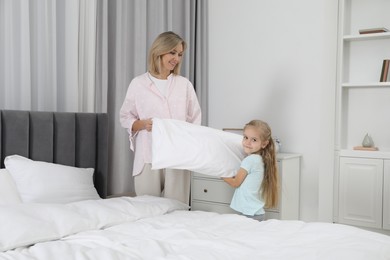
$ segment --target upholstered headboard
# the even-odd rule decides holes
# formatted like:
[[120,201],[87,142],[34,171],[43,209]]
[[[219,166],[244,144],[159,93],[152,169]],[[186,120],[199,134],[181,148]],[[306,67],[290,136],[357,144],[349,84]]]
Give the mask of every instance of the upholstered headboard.
[[91,167],[95,169],[94,180],[95,186],[99,194],[104,199],[107,193],[108,151],[108,116],[104,113],[74,113],[52,112],[40,112],[8,110],[0,110],[0,150],[1,168],[4,168],[4,158],[9,155],[17,154],[35,160],[55,163],[78,167],[87,168]]

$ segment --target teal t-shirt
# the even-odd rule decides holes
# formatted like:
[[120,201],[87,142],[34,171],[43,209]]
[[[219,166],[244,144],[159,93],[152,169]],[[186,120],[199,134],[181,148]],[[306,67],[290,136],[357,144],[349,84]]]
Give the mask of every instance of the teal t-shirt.
[[244,158],[242,162],[240,167],[246,170],[248,174],[240,186],[236,188],[231,202],[230,207],[235,210],[242,213],[242,214],[251,216],[264,214],[264,202],[261,197],[259,191],[260,186],[262,182],[264,174],[264,164],[261,156],[257,154],[251,154]]

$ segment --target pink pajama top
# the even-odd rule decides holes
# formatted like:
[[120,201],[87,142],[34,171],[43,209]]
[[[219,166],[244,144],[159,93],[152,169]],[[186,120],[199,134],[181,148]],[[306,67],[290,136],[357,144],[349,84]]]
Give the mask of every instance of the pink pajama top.
[[186,78],[179,75],[169,74],[167,84],[167,93],[166,97],[156,88],[148,72],[134,78],[129,85],[124,102],[120,110],[120,125],[128,130],[131,150],[135,152],[134,157],[133,176],[140,174],[145,163],[151,163],[152,159],[152,153],[151,148],[152,136],[151,132],[144,130],[136,132],[131,131],[134,121],[152,118],[166,118],[186,121],[192,123],[201,125],[201,109],[192,83]]

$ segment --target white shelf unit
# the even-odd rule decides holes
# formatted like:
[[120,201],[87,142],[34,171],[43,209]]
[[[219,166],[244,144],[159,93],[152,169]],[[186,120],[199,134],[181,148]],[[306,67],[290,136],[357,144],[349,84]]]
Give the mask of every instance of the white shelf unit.
[[[278,153],[277,156],[277,160],[281,186],[280,197],[278,208],[266,209],[265,219],[272,219],[295,220],[299,219],[300,169],[300,154]],[[197,173],[192,173],[191,188],[191,210],[197,210],[217,212],[222,214],[229,213],[238,213],[230,208],[230,203],[235,189],[231,187],[220,178],[208,176]]]
[[379,82],[383,59],[390,59],[390,32],[367,34],[359,34],[360,29],[384,27],[390,29],[390,17],[386,10],[390,10],[390,1],[386,0],[339,0],[339,27],[337,96],[336,151],[350,149],[361,144],[366,133],[370,134],[379,150],[390,152],[390,118],[388,114],[390,110],[390,82]]
[[[386,82],[380,82],[383,60],[390,59],[390,32],[367,34],[359,34],[359,29],[378,28],[384,27],[390,30],[390,17],[388,13],[390,9],[390,0],[339,0],[339,23],[337,73],[337,88],[335,157],[336,161],[335,168],[334,221],[366,227],[370,226],[366,221],[349,221],[344,217],[349,214],[348,209],[353,208],[357,202],[346,189],[352,190],[368,181],[369,172],[375,172],[378,187],[384,187],[386,173],[382,169],[368,166],[372,163],[384,164],[390,157],[390,74]],[[364,136],[368,133],[370,134],[378,151],[359,151],[352,149],[356,146],[361,146]],[[383,223],[390,220],[383,218],[382,224],[382,208],[384,204],[382,203],[375,216],[380,216],[380,221],[376,218],[375,228],[382,229],[385,225]],[[350,180],[354,178],[354,174],[363,176],[360,181],[346,182],[346,178]],[[361,174],[364,168],[369,168],[367,175]],[[345,165],[350,160],[354,163]],[[386,197],[383,201],[389,201]]]

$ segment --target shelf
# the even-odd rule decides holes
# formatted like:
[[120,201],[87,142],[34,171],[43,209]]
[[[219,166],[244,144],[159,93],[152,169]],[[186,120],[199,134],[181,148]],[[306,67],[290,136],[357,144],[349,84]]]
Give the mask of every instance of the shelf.
[[365,151],[353,150],[345,149],[339,151],[339,155],[343,157],[347,157],[364,158],[383,159],[390,159],[390,151]]
[[342,83],[341,86],[343,88],[367,88],[384,87],[390,87],[390,82],[368,82],[364,83]]
[[369,40],[386,39],[390,39],[390,32],[385,32],[383,33],[364,34],[354,35],[346,35],[343,37],[344,41],[360,41]]

